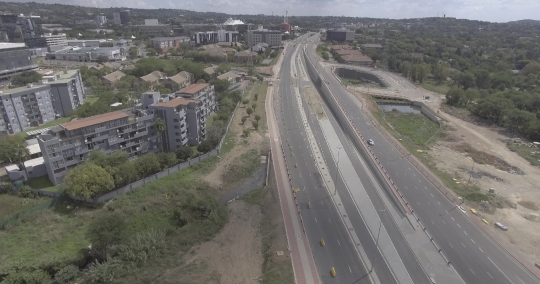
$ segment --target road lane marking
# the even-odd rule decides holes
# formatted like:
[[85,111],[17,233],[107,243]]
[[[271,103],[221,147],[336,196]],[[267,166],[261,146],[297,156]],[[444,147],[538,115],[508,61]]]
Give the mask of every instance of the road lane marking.
[[324,205],[322,200],[321,203],[322,204]]
[[450,246],[453,250],[453,245],[452,247],[451,243],[449,243]]
[[524,284],[526,284],[520,277],[516,275],[516,276],[518,279],[519,280]]
[[340,245],[339,239],[338,241],[337,239],[338,245]]
[[331,224],[331,221],[329,217],[328,219]]
[[420,205],[420,204],[417,200],[417,204]]
[[472,238],[471,240],[475,245],[475,242]]
[[493,280],[493,277],[490,273],[486,271],[486,272]]
[[475,275],[474,271],[470,268],[469,268],[471,272]]
[[441,205],[440,202],[436,202],[440,205]]
[[460,228],[462,227],[458,224],[456,225]]
[[427,203],[430,207],[431,204],[428,202]]
[[512,284],[516,284],[511,280],[510,280],[506,274],[489,258],[491,257],[487,257],[490,262],[506,277]]
[[461,241],[462,246],[465,247],[465,246]]
[[348,267],[351,274],[352,272],[352,271],[349,265]]
[[434,196],[431,192],[431,196],[434,197]]
[[433,225],[435,225],[435,223],[431,220],[430,220]]
[[469,235],[465,232],[467,231],[464,231],[465,235]]
[[482,253],[484,251],[479,247],[479,249]]
[[440,220],[445,224],[447,223],[443,220]]
[[316,218],[314,218],[315,222],[318,223]]
[[[450,218],[454,221],[455,221],[453,217]],[[459,224],[458,223],[458,225],[459,225]]]

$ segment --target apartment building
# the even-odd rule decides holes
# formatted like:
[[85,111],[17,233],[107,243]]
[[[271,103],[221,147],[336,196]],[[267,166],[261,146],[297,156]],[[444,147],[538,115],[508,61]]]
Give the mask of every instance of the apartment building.
[[80,164],[91,151],[99,150],[109,154],[116,151],[126,151],[132,159],[152,151],[156,153],[160,148],[160,144],[154,125],[155,118],[153,110],[136,109],[132,111],[117,111],[64,123],[54,127],[42,134],[38,138],[48,176],[52,183],[56,185],[62,182],[69,170]]
[[202,103],[201,109],[202,115],[205,119],[215,112],[217,107],[214,86],[206,83],[203,84],[200,83],[196,84],[192,84],[176,92],[174,96],[194,100],[200,100]]
[[277,46],[281,46],[282,38],[281,31],[271,30],[267,30],[260,28],[256,30],[248,30],[246,34],[246,44],[251,47],[260,43],[265,43],[272,47]]
[[193,146],[197,145],[205,139],[206,135],[206,119],[203,115],[203,106],[200,100],[185,99],[172,96],[163,96],[158,92],[147,92],[142,95],[143,107],[154,110],[156,117],[159,117],[165,121],[167,127],[162,134],[163,148],[171,151],[175,151],[184,146]]
[[79,70],[68,70],[49,76],[44,76],[41,82],[17,88],[10,89],[0,92],[0,133],[14,134],[53,120],[62,116],[69,116],[72,110],[76,108],[82,104],[85,97],[84,89],[82,79]]
[[33,38],[38,38],[43,35],[42,22],[40,16],[18,14],[20,15],[9,14],[0,15],[1,28],[5,31],[9,42],[25,42],[27,46],[31,48],[35,47]]
[[28,47],[26,47],[24,43],[0,43],[0,86],[8,84],[13,76],[19,75],[23,72],[33,70],[37,68],[38,66],[32,62],[30,52]]
[[179,37],[160,37],[152,38],[151,40],[151,44],[154,49],[159,53],[164,53],[168,51],[169,49],[173,48],[177,48],[182,44],[189,44],[190,42],[190,38],[188,37],[181,36]]

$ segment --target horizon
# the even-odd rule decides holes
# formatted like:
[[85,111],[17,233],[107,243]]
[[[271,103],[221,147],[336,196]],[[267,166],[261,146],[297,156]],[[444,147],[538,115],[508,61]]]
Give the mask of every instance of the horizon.
[[[540,21],[540,16],[537,12],[540,8],[540,1],[528,0],[450,0],[446,1],[438,0],[433,1],[425,0],[354,0],[350,1],[334,0],[278,1],[271,7],[267,2],[259,1],[244,2],[240,0],[233,1],[229,0],[210,0],[200,1],[184,0],[174,3],[169,0],[139,0],[135,1],[123,0],[114,0],[110,1],[100,0],[85,1],[81,0],[44,0],[36,3],[49,4],[59,4],[92,8],[104,8],[153,9],[173,9],[184,10],[202,13],[222,13],[235,16],[262,14],[266,16],[283,16],[287,10],[290,16],[298,17],[309,16],[332,17],[347,17],[398,20],[441,17],[445,16],[458,19],[496,23],[503,23],[522,20],[533,20]],[[36,1],[17,0],[10,3],[27,3]],[[306,7],[305,2],[314,3],[310,7]]]

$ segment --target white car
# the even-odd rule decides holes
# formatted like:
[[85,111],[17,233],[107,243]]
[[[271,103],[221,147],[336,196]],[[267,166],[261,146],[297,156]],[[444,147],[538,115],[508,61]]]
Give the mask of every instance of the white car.
[[461,206],[458,206],[459,209],[464,213],[466,213],[465,209]]
[[374,145],[374,141],[371,139],[369,139],[368,142],[369,145],[373,146]]

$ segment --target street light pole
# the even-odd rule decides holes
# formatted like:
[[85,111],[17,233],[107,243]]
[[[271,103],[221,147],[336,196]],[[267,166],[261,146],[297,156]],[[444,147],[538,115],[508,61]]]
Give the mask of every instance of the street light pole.
[[[382,217],[381,217],[377,236],[376,241],[376,248],[378,248],[378,242],[380,234],[380,232],[382,225]],[[370,271],[369,272],[370,274],[373,270],[374,263],[375,259],[375,255],[377,254],[374,254],[372,258]],[[377,210],[380,212],[386,212],[386,210],[382,209],[384,210]]]
[[335,188],[334,195],[336,195],[337,191],[337,175],[339,170],[339,166],[340,150],[343,148],[341,147],[337,147],[338,151],[338,157],[336,167],[335,178],[334,182]]

